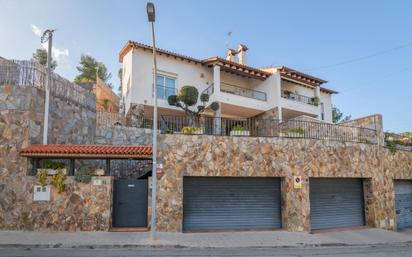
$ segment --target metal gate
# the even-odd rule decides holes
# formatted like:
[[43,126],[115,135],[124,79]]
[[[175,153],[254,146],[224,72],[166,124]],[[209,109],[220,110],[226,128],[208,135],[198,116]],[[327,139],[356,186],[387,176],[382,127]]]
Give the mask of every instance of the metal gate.
[[147,227],[147,219],[148,187],[148,180],[146,179],[139,180],[134,178],[127,179],[114,179],[113,198],[113,227]]
[[281,227],[280,178],[240,178],[218,177],[184,177],[183,184],[184,195],[183,204],[184,209],[183,214],[183,231],[246,229],[272,229]]
[[364,208],[363,187],[361,179],[336,179],[317,178],[313,179],[310,179],[310,196],[311,218],[311,228],[314,229],[334,228],[343,227],[361,226],[365,225]]
[[401,181],[397,180],[399,181],[395,181],[395,204],[397,224],[397,228],[403,228],[412,227],[412,181]]

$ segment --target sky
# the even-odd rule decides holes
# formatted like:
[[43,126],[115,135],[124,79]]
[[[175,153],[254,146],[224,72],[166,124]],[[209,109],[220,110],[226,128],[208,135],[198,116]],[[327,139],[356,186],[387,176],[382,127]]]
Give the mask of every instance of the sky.
[[[383,114],[384,130],[397,132],[412,131],[412,14],[412,1],[393,1],[366,0],[362,1],[302,0],[275,0],[269,1],[247,0],[153,0],[156,7],[156,42],[158,47],[201,59],[213,56],[224,56],[227,46],[234,48],[240,43],[248,46],[248,64],[256,68],[272,65],[284,65],[326,80],[325,87],[338,91],[333,97],[333,103],[345,114],[355,118],[377,113]],[[117,72],[120,67],[118,53],[129,39],[151,45],[151,35],[146,13],[146,1],[134,0],[117,1],[101,0],[0,0],[0,56],[12,59],[29,59],[36,48],[42,48],[39,35],[47,28],[57,29],[54,38],[54,56],[58,63],[56,72],[71,80],[78,74],[76,68],[82,54],[89,54],[105,64],[112,74],[111,82],[116,89],[119,83]]]

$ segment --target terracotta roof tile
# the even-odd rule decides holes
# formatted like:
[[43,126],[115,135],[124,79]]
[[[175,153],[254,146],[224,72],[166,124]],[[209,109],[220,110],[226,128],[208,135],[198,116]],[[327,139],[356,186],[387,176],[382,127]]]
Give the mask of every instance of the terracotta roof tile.
[[126,146],[104,145],[80,145],[58,144],[39,145],[35,144],[23,149],[19,152],[22,156],[31,157],[73,157],[86,158],[90,157],[109,158],[150,158],[152,154],[152,146]]

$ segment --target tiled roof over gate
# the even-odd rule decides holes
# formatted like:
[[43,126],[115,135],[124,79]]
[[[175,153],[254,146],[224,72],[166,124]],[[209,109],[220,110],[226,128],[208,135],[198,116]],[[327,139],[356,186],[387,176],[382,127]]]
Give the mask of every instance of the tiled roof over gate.
[[81,158],[151,158],[152,152],[152,146],[127,146],[105,145],[80,145],[58,144],[52,144],[44,145],[36,144],[23,149],[20,152],[21,156],[30,157],[63,157],[68,158],[72,157]]

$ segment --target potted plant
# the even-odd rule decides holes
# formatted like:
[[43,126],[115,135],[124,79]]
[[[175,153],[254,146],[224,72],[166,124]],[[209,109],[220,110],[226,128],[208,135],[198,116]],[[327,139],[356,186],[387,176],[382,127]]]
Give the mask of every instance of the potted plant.
[[245,130],[240,124],[233,126],[230,132],[230,136],[250,136],[250,131]]
[[53,175],[59,172],[62,172],[63,174],[67,174],[67,169],[65,168],[65,164],[61,162],[50,161],[46,161],[45,166],[45,168],[41,168],[37,169],[38,173],[45,172],[48,174],[46,175]]
[[194,127],[183,127],[182,129],[182,133],[186,135],[201,135],[203,134],[203,130],[202,128]]
[[320,102],[320,98],[317,96],[311,98],[313,105],[318,106]]
[[292,93],[292,92],[288,90],[284,90],[284,96],[285,94],[286,98],[290,98]]

